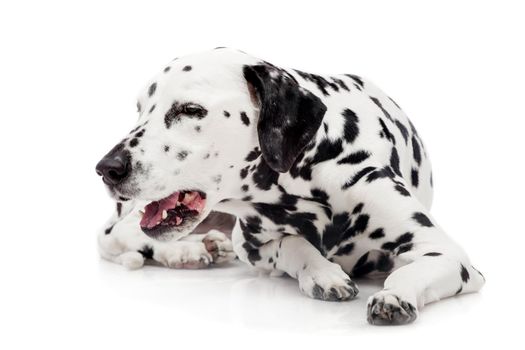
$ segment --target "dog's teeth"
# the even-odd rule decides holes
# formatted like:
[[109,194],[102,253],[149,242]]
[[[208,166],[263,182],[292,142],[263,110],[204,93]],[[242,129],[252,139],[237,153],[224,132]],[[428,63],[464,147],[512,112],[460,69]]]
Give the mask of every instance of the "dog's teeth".
[[166,219],[168,215],[166,210],[163,210],[162,215],[162,219]]
[[144,216],[145,212],[141,210],[139,210],[139,213],[141,217]]

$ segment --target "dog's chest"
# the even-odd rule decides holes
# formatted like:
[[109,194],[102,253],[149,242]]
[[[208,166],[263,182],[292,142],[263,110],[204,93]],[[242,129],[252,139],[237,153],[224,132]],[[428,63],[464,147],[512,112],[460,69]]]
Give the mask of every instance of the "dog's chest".
[[303,197],[287,194],[282,194],[278,202],[273,204],[263,203],[252,203],[253,211],[248,215],[241,217],[241,227],[245,239],[250,242],[255,242],[255,245],[263,244],[290,234],[303,236],[319,250],[327,256],[342,243],[358,239],[366,228],[369,219],[367,214],[361,212],[363,205],[358,205],[350,211],[335,212],[330,204],[326,200],[326,194],[318,190],[313,190],[313,197]]

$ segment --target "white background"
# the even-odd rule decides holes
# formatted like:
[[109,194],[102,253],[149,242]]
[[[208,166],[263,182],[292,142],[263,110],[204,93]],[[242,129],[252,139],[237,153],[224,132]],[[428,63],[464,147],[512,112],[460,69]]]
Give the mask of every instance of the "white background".
[[[524,173],[524,12],[517,1],[430,2],[416,1],[301,2],[269,1],[186,1],[181,2],[39,1],[2,1],[0,7],[1,185],[2,191],[0,257],[0,345],[1,349],[32,348],[132,349],[253,348],[289,349],[310,348],[433,348],[492,345],[507,348],[520,341],[523,323]],[[451,299],[426,307],[415,324],[403,327],[371,327],[365,321],[365,299],[380,286],[362,281],[360,298],[343,304],[314,301],[300,295],[294,280],[257,276],[242,264],[206,271],[178,271],[152,267],[132,272],[98,259],[95,234],[114,208],[94,170],[95,163],[135,124],[135,96],[149,78],[174,57],[218,46],[235,47],[279,65],[320,73],[353,73],[370,78],[403,106],[423,137],[433,160],[436,195],[432,214],[467,250],[474,264],[485,274],[488,282],[481,293]]]

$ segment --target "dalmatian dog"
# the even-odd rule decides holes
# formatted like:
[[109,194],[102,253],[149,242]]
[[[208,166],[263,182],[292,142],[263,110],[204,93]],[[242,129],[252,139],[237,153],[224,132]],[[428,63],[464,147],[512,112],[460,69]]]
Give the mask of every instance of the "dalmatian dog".
[[[478,291],[484,285],[484,277],[471,264],[465,252],[438,225],[429,212],[433,188],[431,168],[426,149],[414,126],[396,103],[369,81],[355,75],[318,75],[292,69],[284,69],[236,50],[219,48],[210,51],[175,59],[148,84],[138,99],[139,118],[134,129],[99,162],[96,168],[117,204],[117,214],[100,239],[102,256],[131,267],[139,267],[149,258],[171,267],[201,267],[233,258],[232,249],[243,262],[274,274],[287,274],[297,280],[302,293],[313,298],[331,301],[345,301],[356,297],[359,289],[352,279],[360,277],[386,277],[383,289],[368,299],[367,321],[375,325],[407,324],[414,321],[423,305],[454,295]],[[210,214],[227,213],[236,217],[231,242],[219,229],[206,233],[199,226]]]

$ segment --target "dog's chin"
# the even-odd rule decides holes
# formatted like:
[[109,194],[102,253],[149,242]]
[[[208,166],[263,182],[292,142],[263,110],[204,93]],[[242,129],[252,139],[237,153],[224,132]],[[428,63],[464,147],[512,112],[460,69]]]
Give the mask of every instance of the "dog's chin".
[[159,240],[166,241],[179,238],[188,234],[205,218],[206,204],[206,193],[196,190],[182,190],[177,191],[166,197],[156,201],[151,202],[145,206],[141,213],[140,227],[145,234],[150,237]]

